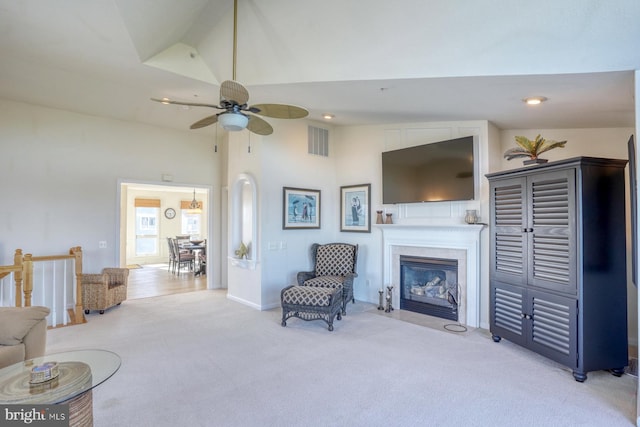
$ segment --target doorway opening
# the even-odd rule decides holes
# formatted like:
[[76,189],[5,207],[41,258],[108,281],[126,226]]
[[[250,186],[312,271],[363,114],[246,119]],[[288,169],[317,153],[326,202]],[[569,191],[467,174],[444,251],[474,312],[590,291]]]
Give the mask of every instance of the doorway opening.
[[[131,299],[208,289],[212,289],[214,271],[196,275],[193,270],[184,270],[175,275],[170,268],[170,252],[168,239],[189,236],[190,240],[206,241],[209,248],[206,252],[206,264],[211,271],[214,263],[210,262],[212,252],[217,252],[216,248],[210,245],[215,243],[213,236],[211,196],[210,186],[163,183],[122,181],[118,183],[119,205],[119,231],[117,242],[119,264],[130,269],[129,284],[129,295]],[[200,209],[193,209],[193,199],[197,201]]]

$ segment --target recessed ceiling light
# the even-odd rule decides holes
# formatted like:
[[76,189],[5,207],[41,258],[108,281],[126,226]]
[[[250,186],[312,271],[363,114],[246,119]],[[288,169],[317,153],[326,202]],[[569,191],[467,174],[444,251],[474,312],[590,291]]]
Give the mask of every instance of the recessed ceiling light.
[[530,97],[523,99],[523,103],[524,102],[528,105],[538,105],[547,100],[547,98],[542,96],[538,96],[534,97]]
[[325,113],[324,115],[323,113],[323,118],[327,120],[330,120],[334,118],[335,116],[331,114],[327,113]]

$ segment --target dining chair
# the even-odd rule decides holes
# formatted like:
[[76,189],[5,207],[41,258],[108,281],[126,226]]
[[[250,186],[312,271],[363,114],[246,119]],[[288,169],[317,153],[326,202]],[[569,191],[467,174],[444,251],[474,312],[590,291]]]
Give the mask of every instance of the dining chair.
[[195,255],[189,251],[185,251],[180,249],[177,239],[172,239],[172,242],[176,259],[175,258],[174,265],[174,272],[177,271],[179,275],[181,267],[186,265],[191,272],[194,269]]
[[169,249],[169,266],[168,270],[173,272],[173,268],[176,261],[176,258],[174,248],[172,243],[172,239],[171,237],[167,237],[167,241]]

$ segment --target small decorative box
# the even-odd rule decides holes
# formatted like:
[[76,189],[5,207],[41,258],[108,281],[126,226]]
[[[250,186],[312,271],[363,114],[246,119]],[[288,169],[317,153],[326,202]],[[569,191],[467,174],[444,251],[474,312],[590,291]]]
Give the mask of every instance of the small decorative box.
[[30,378],[30,384],[37,384],[45,382],[53,379],[58,377],[59,373],[58,362],[48,362],[41,365],[38,365],[32,368]]

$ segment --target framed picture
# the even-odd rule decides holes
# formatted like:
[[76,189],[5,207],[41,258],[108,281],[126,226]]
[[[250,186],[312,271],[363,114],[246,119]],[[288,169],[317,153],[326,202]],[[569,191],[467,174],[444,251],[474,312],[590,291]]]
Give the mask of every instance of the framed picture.
[[344,186],[341,187],[340,218],[340,231],[353,232],[371,232],[370,188],[371,190],[371,184],[360,184],[362,185]]
[[315,190],[285,187],[283,187],[283,229],[320,229],[321,195],[320,190]]

